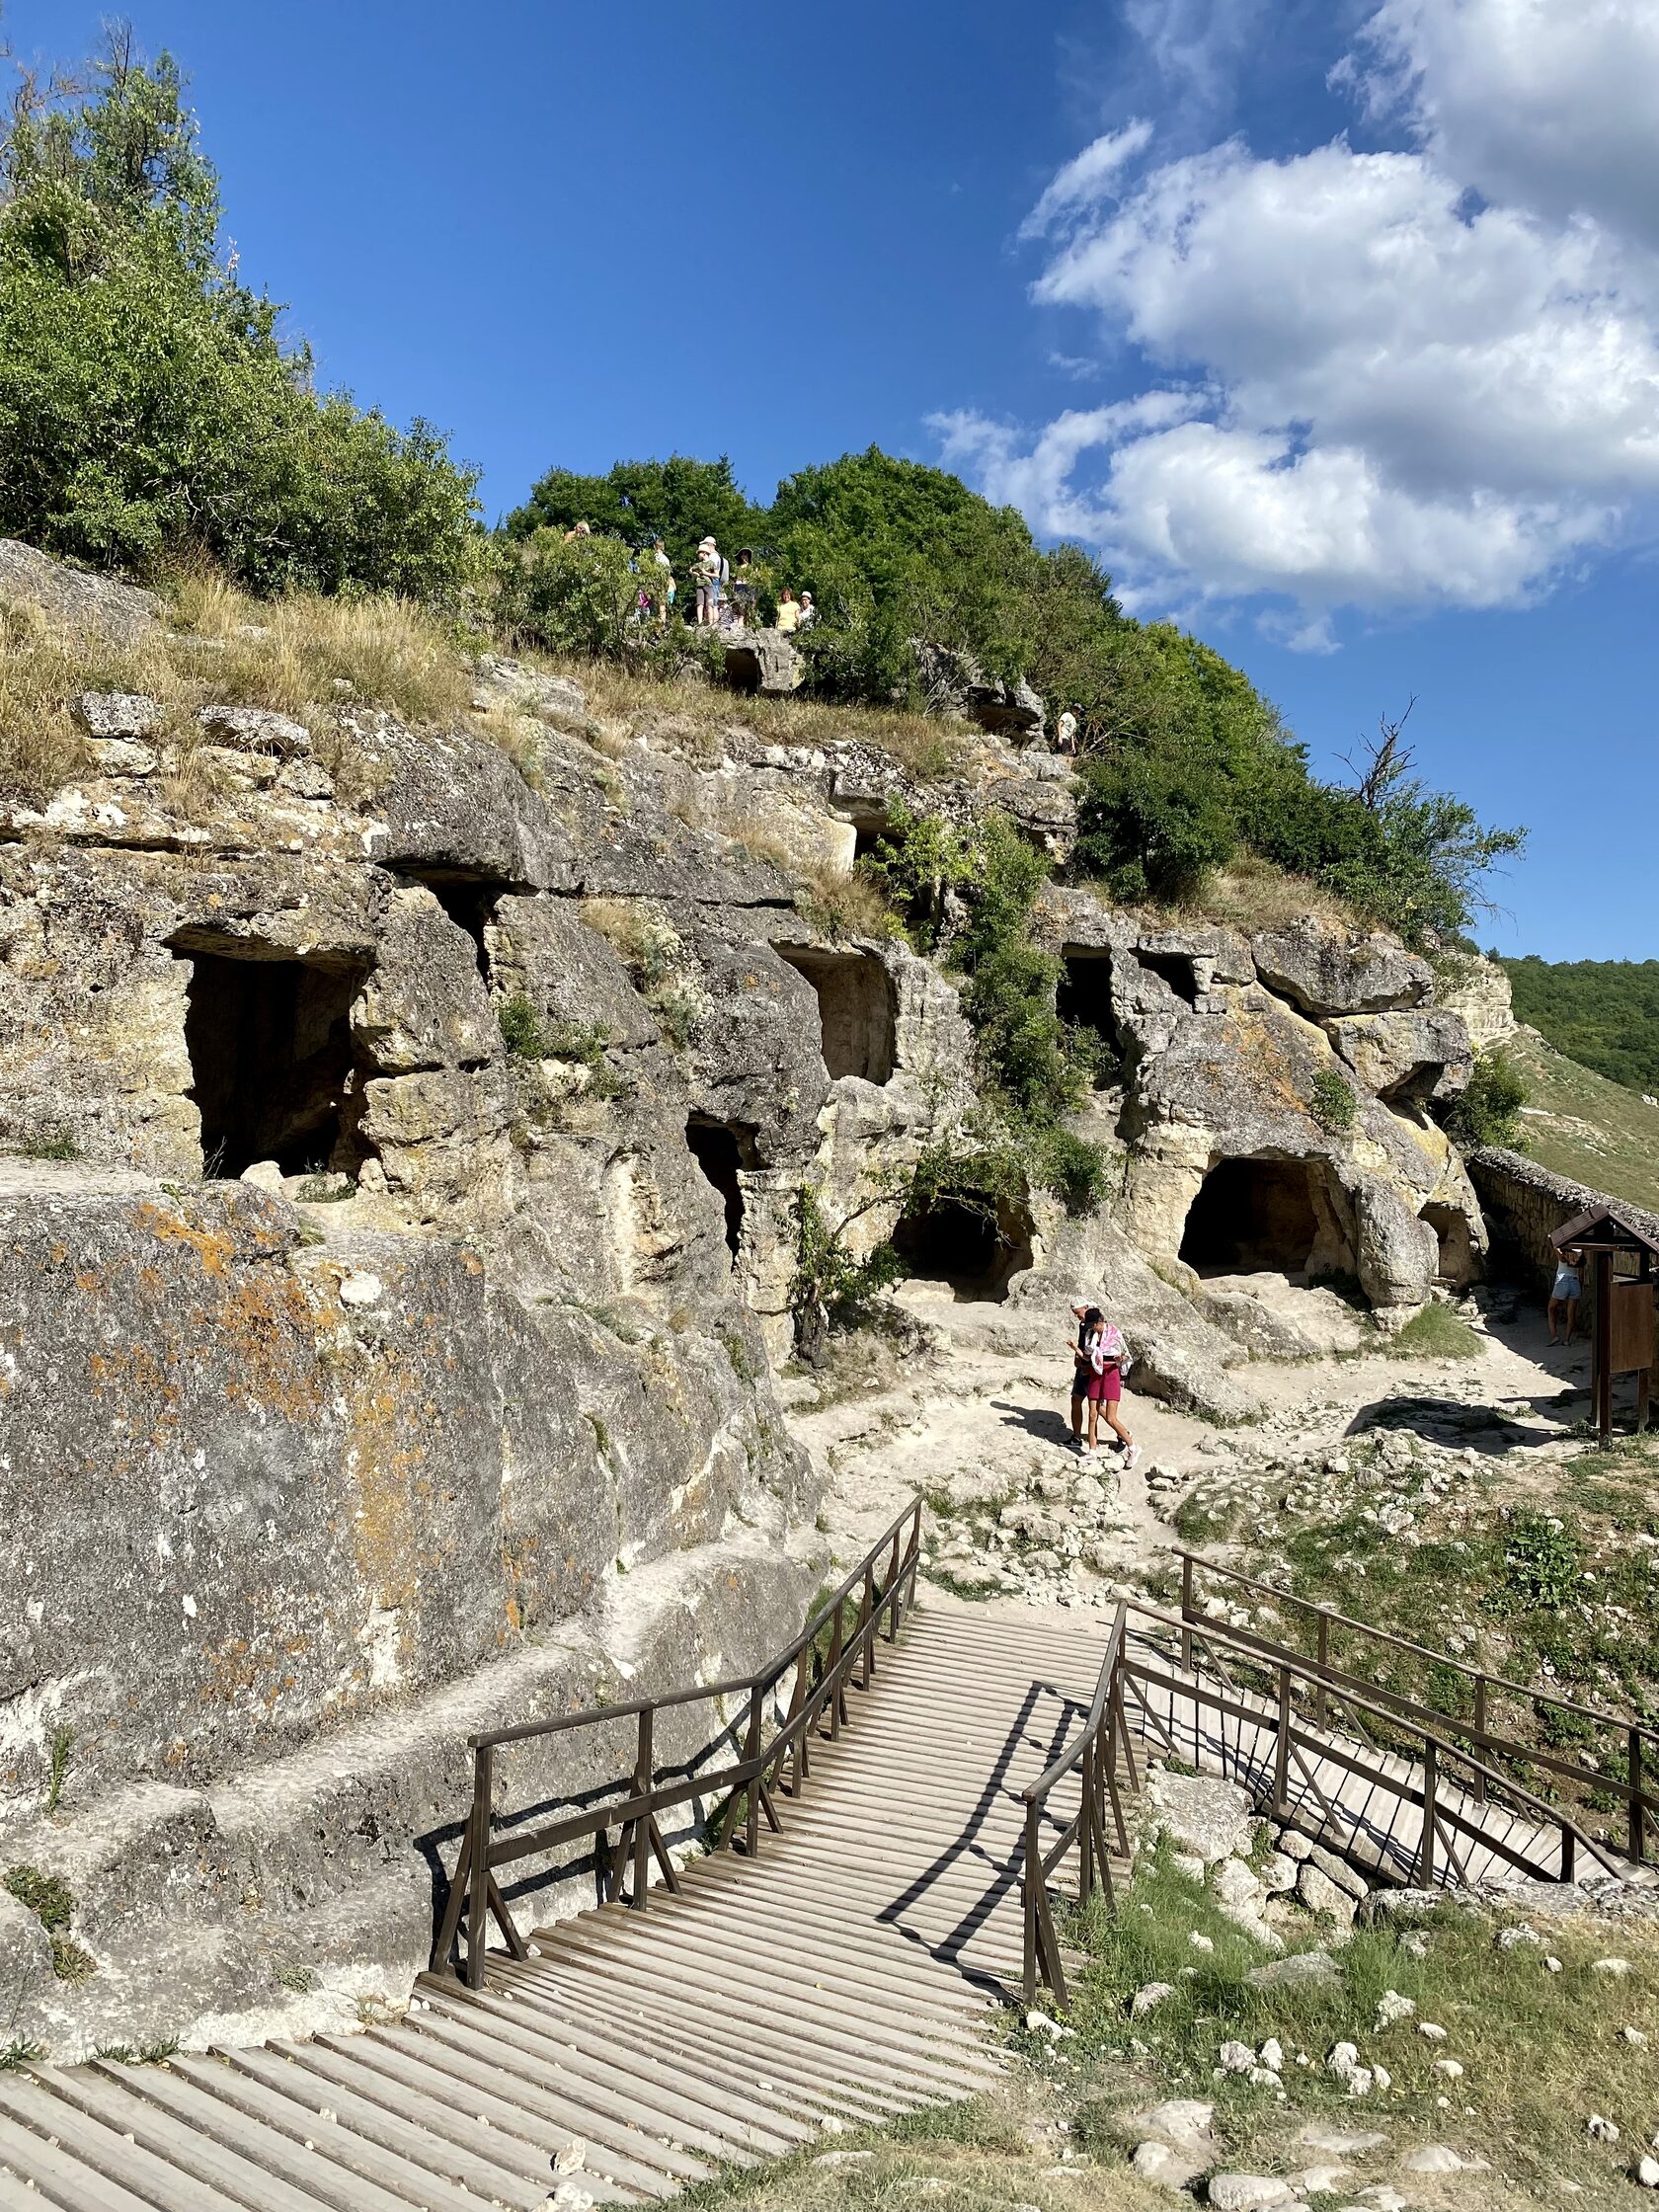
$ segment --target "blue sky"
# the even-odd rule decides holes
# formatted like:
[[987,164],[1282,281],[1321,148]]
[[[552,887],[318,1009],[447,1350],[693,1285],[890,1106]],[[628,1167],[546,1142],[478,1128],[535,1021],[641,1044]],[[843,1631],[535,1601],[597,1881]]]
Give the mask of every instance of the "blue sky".
[[[187,67],[245,275],[288,302],[324,375],[402,420],[426,413],[481,467],[491,513],[513,506],[549,463],[600,470],[618,456],[728,451],[751,493],[803,464],[870,443],[936,461],[1100,549],[1138,611],[1175,614],[1248,670],[1325,767],[1411,695],[1423,772],[1533,836],[1480,939],[1560,958],[1659,956],[1659,906],[1639,840],[1659,790],[1651,522],[1659,462],[1659,10],[1637,0],[1069,0],[1013,10],[1002,0],[846,0],[834,10],[727,11],[481,0],[463,12],[426,0],[289,0],[277,11],[199,0],[132,0],[136,34]],[[76,0],[10,0],[5,28],[21,52],[71,55],[92,42],[102,8]],[[1589,869],[1610,829],[1630,828],[1631,862]]]

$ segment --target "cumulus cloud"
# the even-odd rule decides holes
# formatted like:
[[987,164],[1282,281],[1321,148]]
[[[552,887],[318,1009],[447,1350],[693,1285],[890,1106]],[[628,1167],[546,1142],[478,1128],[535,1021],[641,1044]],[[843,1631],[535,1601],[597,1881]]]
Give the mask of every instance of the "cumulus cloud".
[[1150,122],[1137,118],[1122,129],[1100,135],[1059,171],[1021,226],[1020,235],[1024,240],[1044,236],[1064,217],[1069,217],[1097,202],[1112,185],[1118,174],[1147,148],[1153,132]]
[[[1284,160],[1259,159],[1239,140],[1161,162],[1103,139],[1060,173],[1027,229],[1047,242],[1036,301],[1099,318],[1109,355],[1138,350],[1149,387],[1131,402],[1066,414],[1033,434],[958,414],[939,423],[946,452],[1048,532],[1079,535],[1104,549],[1134,601],[1269,598],[1303,643],[1327,640],[1332,609],[1516,605],[1659,508],[1659,266],[1642,233],[1659,196],[1659,12],[1646,0],[1382,0],[1344,72],[1374,115],[1397,115],[1410,142],[1394,151],[1357,152],[1344,138]],[[1654,176],[1651,204],[1619,149],[1627,137]],[[1619,75],[1618,119],[1603,146],[1596,141]],[[1531,131],[1548,150],[1530,182]],[[1568,53],[1589,16],[1586,50]]]
[[1383,0],[1334,74],[1357,92],[1373,118],[1402,117],[1444,168],[1486,196],[1558,217],[1585,214],[1659,246],[1659,9],[1647,0]]

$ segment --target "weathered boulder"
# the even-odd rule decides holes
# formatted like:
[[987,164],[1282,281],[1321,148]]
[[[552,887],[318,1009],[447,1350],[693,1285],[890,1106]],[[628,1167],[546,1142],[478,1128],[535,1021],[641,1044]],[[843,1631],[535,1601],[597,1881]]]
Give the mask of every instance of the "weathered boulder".
[[99,740],[143,740],[163,722],[165,711],[155,699],[143,694],[85,691],[77,695],[73,703],[76,718],[91,739]]
[[418,736],[389,715],[360,712],[342,717],[361,749],[377,783],[378,826],[365,839],[366,856],[389,866],[499,887],[570,891],[578,886],[572,834],[498,747],[459,729],[442,737]]
[[1192,1853],[1209,1865],[1249,1852],[1251,1836],[1250,1803],[1247,1793],[1237,1785],[1213,1777],[1181,1775],[1163,1768],[1147,1774],[1146,1796],[1151,1812],[1151,1834],[1167,1838],[1179,1850]]
[[474,707],[485,711],[503,706],[540,719],[559,729],[582,737],[592,736],[599,727],[588,710],[586,692],[574,680],[531,668],[523,663],[492,654],[482,654],[473,665],[475,686]]
[[1411,1008],[1397,1011],[1340,1017],[1325,1025],[1337,1053],[1368,1088],[1389,1103],[1415,1108],[1454,1097],[1466,1087],[1473,1063],[1467,1031],[1462,1016],[1439,1008]]
[[1259,933],[1250,940],[1257,973],[1265,985],[1311,1016],[1374,1012],[1419,1005],[1430,996],[1434,979],[1428,964],[1378,934],[1346,942],[1309,917],[1281,929]]
[[1042,733],[1045,717],[1044,701],[1023,677],[1011,681],[988,678],[971,653],[912,639],[911,649],[931,712],[963,715],[993,735],[1032,738]]
[[774,629],[759,629],[729,636],[723,640],[723,663],[726,679],[737,690],[772,697],[787,696],[798,690],[805,676],[805,662],[786,634]]
[[10,606],[43,616],[55,630],[80,634],[117,649],[135,645],[160,629],[163,603],[153,592],[70,567],[17,541],[0,538],[0,606]]

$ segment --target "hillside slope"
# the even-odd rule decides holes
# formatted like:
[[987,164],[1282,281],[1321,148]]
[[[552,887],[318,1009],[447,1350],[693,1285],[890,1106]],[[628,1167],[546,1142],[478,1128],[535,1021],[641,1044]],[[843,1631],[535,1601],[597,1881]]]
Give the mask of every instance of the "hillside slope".
[[1532,1091],[1522,1117],[1528,1153],[1546,1168],[1650,1209],[1659,1209],[1659,1110],[1646,1104],[1641,1095],[1564,1056],[1534,1030],[1522,1029],[1504,1046],[1508,1056],[1525,1074]]

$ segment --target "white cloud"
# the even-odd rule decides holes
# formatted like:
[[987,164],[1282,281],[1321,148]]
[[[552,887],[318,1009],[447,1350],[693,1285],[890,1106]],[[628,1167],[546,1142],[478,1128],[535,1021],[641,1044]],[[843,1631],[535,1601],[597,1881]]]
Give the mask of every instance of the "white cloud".
[[[1099,315],[1108,357],[1138,348],[1151,384],[1138,400],[1065,416],[1031,434],[963,415],[940,420],[947,453],[1049,532],[1080,535],[1103,548],[1134,600],[1270,598],[1304,643],[1325,639],[1330,609],[1516,605],[1659,507],[1659,268],[1623,204],[1654,220],[1632,178],[1645,162],[1659,190],[1659,6],[1641,0],[1383,0],[1347,73],[1375,112],[1404,112],[1413,143],[1398,151],[1357,152],[1343,139],[1280,162],[1258,159],[1238,140],[1146,168],[1119,132],[1063,169],[1026,229],[1049,240],[1035,300]],[[1546,152],[1530,198],[1522,140],[1535,128]],[[1620,74],[1616,120],[1602,143],[1599,117]]]
[[1058,172],[1022,225],[1019,234],[1024,240],[1044,236],[1065,216],[1068,216],[1098,200],[1110,189],[1118,174],[1147,148],[1153,132],[1149,123],[1138,118],[1119,130],[1100,135]]
[[1650,0],[1382,0],[1339,73],[1358,90],[1373,116],[1404,115],[1441,165],[1485,196],[1558,217],[1581,213],[1659,245],[1659,8]]

